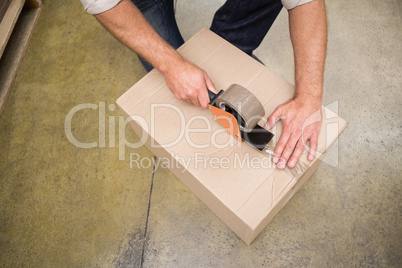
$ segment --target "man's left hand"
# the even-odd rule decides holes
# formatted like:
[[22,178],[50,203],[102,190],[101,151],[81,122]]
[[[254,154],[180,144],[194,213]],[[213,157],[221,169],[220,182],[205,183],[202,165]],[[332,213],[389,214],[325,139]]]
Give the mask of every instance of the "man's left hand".
[[265,126],[265,128],[269,130],[275,125],[277,121],[282,120],[283,126],[282,133],[275,149],[273,161],[279,169],[284,169],[286,164],[291,168],[295,167],[305,147],[308,140],[310,141],[310,148],[308,156],[308,160],[311,161],[314,159],[318,143],[318,137],[321,125],[321,98],[313,99],[305,99],[296,97],[278,106],[275,110],[269,117]]

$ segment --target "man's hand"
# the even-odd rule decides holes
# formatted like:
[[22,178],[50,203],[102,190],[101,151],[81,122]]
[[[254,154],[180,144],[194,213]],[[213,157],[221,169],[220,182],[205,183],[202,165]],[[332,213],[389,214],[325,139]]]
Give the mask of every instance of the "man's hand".
[[277,144],[275,149],[273,161],[279,169],[284,169],[287,163],[290,168],[294,168],[304,150],[305,147],[308,140],[310,141],[310,148],[308,158],[309,162],[314,159],[317,147],[318,139],[321,123],[321,99],[306,99],[294,98],[278,106],[275,110],[269,117],[265,126],[265,128],[269,130],[275,125],[277,121],[282,120],[283,126],[282,134]]
[[316,0],[299,6],[289,11],[289,22],[290,32],[295,58],[295,71],[296,93],[295,98],[281,105],[279,105],[269,118],[266,128],[269,129],[273,127],[277,121],[281,119],[283,123],[283,131],[274,152],[274,161],[279,169],[284,169],[287,163],[292,168],[295,166],[303,151],[307,141],[310,140],[310,151],[308,157],[310,161],[314,159],[321,122],[321,104],[323,84],[323,76],[325,60],[327,36],[325,3],[324,0]]
[[163,73],[168,87],[177,99],[181,100],[185,100],[197,106],[200,106],[206,109],[209,102],[209,99],[207,89],[209,89],[215,92],[215,87],[205,71],[199,68],[195,65],[183,59],[183,60],[171,65],[173,66]]
[[101,24],[119,40],[128,47],[140,55],[150,63],[164,75],[167,85],[176,98],[186,100],[197,106],[201,106],[206,109],[209,102],[207,88],[215,92],[215,87],[204,70],[189,62],[184,59],[167,43],[162,39],[146,20],[142,14],[134,4],[129,0],[122,0],[118,5],[111,9],[95,16]]

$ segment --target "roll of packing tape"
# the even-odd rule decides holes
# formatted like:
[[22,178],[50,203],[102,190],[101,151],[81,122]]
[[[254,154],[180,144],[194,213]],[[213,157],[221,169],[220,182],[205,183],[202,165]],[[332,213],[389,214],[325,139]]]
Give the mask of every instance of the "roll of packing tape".
[[246,132],[250,132],[265,115],[265,111],[262,105],[258,99],[251,92],[245,88],[241,86],[236,84],[232,84],[229,88],[225,90],[223,94],[217,99],[216,104],[220,109],[227,111],[231,114],[233,110],[242,117],[238,121],[240,129]]

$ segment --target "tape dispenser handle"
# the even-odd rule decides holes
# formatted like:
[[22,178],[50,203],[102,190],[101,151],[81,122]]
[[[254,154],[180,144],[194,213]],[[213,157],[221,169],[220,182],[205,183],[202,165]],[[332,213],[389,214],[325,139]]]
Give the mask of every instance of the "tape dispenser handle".
[[207,89],[209,98],[210,99],[210,103],[209,104],[213,106],[215,106],[216,101],[223,92],[224,94],[224,90],[221,90],[217,93],[212,92],[211,90]]

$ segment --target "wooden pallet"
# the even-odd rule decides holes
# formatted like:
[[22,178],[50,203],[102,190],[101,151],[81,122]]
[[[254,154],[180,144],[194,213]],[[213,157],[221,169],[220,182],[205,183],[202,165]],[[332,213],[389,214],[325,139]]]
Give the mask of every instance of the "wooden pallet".
[[24,55],[34,28],[41,12],[42,8],[42,4],[41,0],[13,0],[10,4],[0,24],[0,84],[0,115],[2,112],[6,102]]

